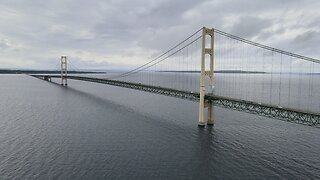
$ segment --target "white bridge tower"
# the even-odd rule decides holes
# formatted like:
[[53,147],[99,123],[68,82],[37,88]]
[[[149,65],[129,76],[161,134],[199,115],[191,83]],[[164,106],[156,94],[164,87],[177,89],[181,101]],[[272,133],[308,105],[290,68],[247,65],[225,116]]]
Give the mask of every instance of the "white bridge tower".
[[[201,67],[200,88],[200,94],[199,115],[199,121],[198,126],[203,127],[204,127],[206,123],[208,124],[206,125],[212,125],[214,124],[213,111],[213,107],[211,102],[205,102],[206,86],[206,78],[208,75],[209,79],[209,93],[212,93],[214,88],[213,84],[214,80],[214,29],[209,29],[205,27],[203,27],[202,32],[202,42],[201,63]],[[209,70],[206,70],[206,57],[207,53],[210,57],[210,65]],[[209,36],[210,38],[210,47],[206,48],[206,37]],[[208,107],[208,113],[207,122],[205,120],[205,107]]]
[[61,56],[61,85],[63,86],[67,86],[67,57],[65,56]]

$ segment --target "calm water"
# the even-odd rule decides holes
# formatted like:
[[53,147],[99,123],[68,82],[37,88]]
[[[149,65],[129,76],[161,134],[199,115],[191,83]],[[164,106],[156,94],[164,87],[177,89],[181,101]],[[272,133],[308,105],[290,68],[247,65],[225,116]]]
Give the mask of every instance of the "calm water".
[[0,75],[0,179],[132,179],[320,179],[320,129],[257,116],[216,107],[214,113],[216,123],[214,128],[198,129],[197,124],[198,104],[194,102],[132,90],[85,82],[69,81],[69,87],[65,88],[60,86],[23,75]]

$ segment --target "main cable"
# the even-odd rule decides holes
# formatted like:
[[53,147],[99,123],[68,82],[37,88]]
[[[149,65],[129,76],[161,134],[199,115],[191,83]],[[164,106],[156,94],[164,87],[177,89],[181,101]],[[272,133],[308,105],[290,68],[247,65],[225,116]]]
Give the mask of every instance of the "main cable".
[[320,60],[304,56],[293,53],[286,51],[274,48],[258,43],[242,38],[225,32],[221,31],[217,29],[214,29],[214,33],[215,32],[219,34],[230,38],[235,39],[242,42],[261,48],[265,49],[282,54],[297,58],[302,59],[304,60],[313,62],[318,63],[320,64]]
[[[148,65],[156,61],[170,52],[182,44],[187,41],[195,35],[202,30],[202,28],[198,30],[188,37],[176,45],[160,55],[148,62],[134,69],[129,71],[122,74],[107,78],[110,79],[114,79],[127,76],[129,74],[131,74],[135,72],[136,71],[141,72],[139,71],[142,67],[143,68]],[[150,65],[149,67],[151,67]]]
[[[203,36],[199,36],[199,37],[187,44],[181,48],[172,53],[160,60],[156,62],[141,69],[137,71],[133,72],[132,73],[121,76],[122,77],[130,76],[130,75],[140,72],[149,68],[160,63],[161,62],[171,57],[176,54],[182,50],[195,42],[201,38]],[[117,78],[119,78],[118,76]],[[110,77],[109,79],[111,79]]]

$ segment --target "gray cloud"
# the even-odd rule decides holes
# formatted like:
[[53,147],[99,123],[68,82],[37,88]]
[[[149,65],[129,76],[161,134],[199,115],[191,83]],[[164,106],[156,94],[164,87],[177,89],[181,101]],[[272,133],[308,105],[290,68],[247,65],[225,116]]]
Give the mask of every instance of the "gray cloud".
[[249,16],[246,16],[239,18],[236,23],[232,26],[231,33],[242,37],[245,38],[249,38],[249,39],[257,35],[262,34],[260,33],[268,28],[269,28],[272,23],[272,21],[268,19],[263,19],[255,17]]
[[7,40],[3,39],[0,39],[0,50],[3,51],[9,48],[10,46]]
[[318,29],[320,14],[318,9],[320,2],[316,0],[311,0],[307,2],[300,0],[274,0],[266,1],[260,0],[256,1],[248,0],[179,0],[175,1],[167,0],[152,1],[138,0],[114,0],[102,1],[70,0],[66,1],[46,0],[34,0],[26,1],[12,0],[0,2],[0,66],[5,67],[34,68],[50,68],[55,65],[60,56],[64,54],[72,58],[82,66],[92,68],[98,67],[111,69],[121,67],[126,67],[130,68],[145,62],[150,58],[172,46],[203,26],[214,27],[265,44],[319,58],[320,55],[318,51],[320,42]]
[[320,39],[320,32],[318,31],[311,30],[306,32],[305,32],[298,35],[293,39],[292,44],[297,44],[297,46],[296,46],[299,51],[302,52],[316,56],[320,54],[317,54],[319,49],[320,49],[320,43],[319,45]]
[[317,38],[319,38],[320,32],[316,31],[308,31],[308,32],[298,35],[294,40],[295,44],[297,42],[303,42],[308,44],[311,43],[310,45],[312,46],[313,45],[317,42]]

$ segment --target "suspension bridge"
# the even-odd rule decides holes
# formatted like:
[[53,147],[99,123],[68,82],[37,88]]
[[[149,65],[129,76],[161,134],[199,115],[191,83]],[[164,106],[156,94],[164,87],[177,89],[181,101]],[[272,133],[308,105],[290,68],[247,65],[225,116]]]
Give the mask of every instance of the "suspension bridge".
[[[138,67],[126,72],[113,72],[105,74],[72,75],[68,74],[67,64],[75,70],[82,71],[73,63],[65,56],[61,56],[60,67],[61,74],[33,74],[32,76],[51,82],[55,79],[61,79],[61,86],[67,86],[67,80],[73,80],[84,81],[122,87],[170,96],[199,102],[199,113],[198,126],[214,125],[214,106],[219,106],[258,115],[316,127],[320,127],[320,61],[316,59],[289,52],[254,42],[219,30],[203,27],[189,36],[185,39],[165,52]],[[207,110],[207,117],[204,116]]]

